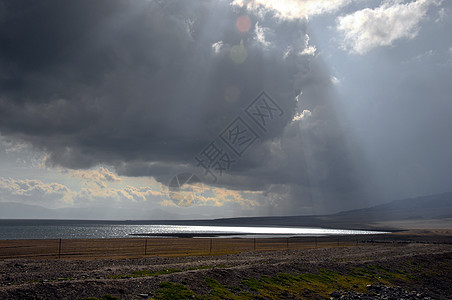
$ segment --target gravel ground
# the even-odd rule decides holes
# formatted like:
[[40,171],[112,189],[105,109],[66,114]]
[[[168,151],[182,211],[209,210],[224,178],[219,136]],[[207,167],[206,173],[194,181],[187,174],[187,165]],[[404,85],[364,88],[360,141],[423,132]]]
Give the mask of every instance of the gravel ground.
[[[100,297],[108,294],[125,299],[142,299],[153,294],[160,283],[166,281],[183,284],[199,295],[208,295],[210,291],[203,278],[212,278],[226,286],[240,286],[244,278],[260,278],[264,275],[272,276],[282,273],[298,274],[313,273],[325,268],[341,272],[345,272],[352,267],[359,267],[370,263],[395,267],[409,260],[427,264],[452,260],[452,245],[438,245],[408,244],[406,245],[367,245],[363,246],[301,250],[292,250],[261,252],[247,252],[231,255],[213,256],[169,257],[151,257],[127,259],[75,260],[51,260],[7,259],[0,261],[0,299],[78,299],[86,297]],[[452,299],[452,276],[447,269],[444,274],[435,269],[435,276],[408,282],[401,282],[398,286],[388,287],[380,285],[369,286],[367,294],[347,291],[336,291],[330,295],[332,298],[357,299]],[[161,272],[151,276],[133,278],[126,275],[139,270],[148,270],[152,272]],[[173,269],[178,271],[171,274]]]

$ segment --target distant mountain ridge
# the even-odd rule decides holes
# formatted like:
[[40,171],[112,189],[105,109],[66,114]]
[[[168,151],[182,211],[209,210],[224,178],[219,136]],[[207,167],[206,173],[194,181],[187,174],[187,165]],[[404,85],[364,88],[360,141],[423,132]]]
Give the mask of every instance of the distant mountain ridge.
[[379,220],[386,219],[390,220],[399,219],[428,218],[441,218],[448,215],[452,215],[452,192],[439,194],[419,197],[406,199],[397,200],[367,208],[346,211],[334,214],[338,216],[346,216],[359,215],[363,217],[368,217],[373,218],[378,217]]
[[[375,229],[377,223],[387,221],[395,221],[441,219],[452,218],[452,192],[440,194],[397,200],[367,208],[350,210],[328,215],[294,216],[262,217],[246,217],[203,220],[180,220],[180,216],[171,215],[161,211],[154,211],[154,215],[158,215],[160,219],[149,219],[149,211],[138,214],[123,209],[119,210],[104,208],[73,208],[49,209],[34,205],[14,203],[0,203],[0,219],[62,219],[99,220],[106,219],[98,216],[107,216],[111,219],[123,219],[137,220],[133,222],[147,224],[155,224],[164,222],[166,224],[183,224],[188,223],[202,225],[224,225],[247,226],[284,226],[317,227],[360,229]],[[110,216],[129,216],[127,217],[112,217]],[[98,215],[101,210],[102,215]]]
[[326,215],[294,216],[270,217],[258,217],[236,218],[219,219],[215,220],[215,224],[231,224],[252,225],[295,226],[322,227],[357,229],[382,229],[380,223],[390,221],[411,221],[416,222],[420,220],[445,219],[452,227],[452,192],[419,197],[397,200],[367,208],[357,209]]
[[0,202],[0,218],[5,219],[13,219],[20,218],[27,219],[35,217],[38,215],[50,215],[51,210],[40,206],[18,203],[4,202]]

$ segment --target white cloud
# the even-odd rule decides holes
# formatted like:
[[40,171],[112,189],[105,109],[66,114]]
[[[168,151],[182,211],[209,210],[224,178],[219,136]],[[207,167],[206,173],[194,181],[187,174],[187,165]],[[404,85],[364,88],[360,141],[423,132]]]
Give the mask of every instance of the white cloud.
[[[211,187],[203,185],[202,187],[198,186],[199,190],[196,192],[194,197],[179,194],[183,203],[181,206],[210,206],[221,207],[228,203],[235,203],[240,205],[244,209],[255,207],[260,205],[260,202],[256,199],[264,193],[260,191],[238,191],[225,188],[215,187]],[[166,206],[177,206],[174,201],[164,200],[159,205]],[[174,193],[171,197],[178,197]]]
[[422,61],[426,59],[430,58],[436,54],[436,51],[431,49],[432,50],[429,50],[417,56],[416,57],[415,59],[419,61]]
[[311,116],[312,115],[311,111],[307,110],[303,110],[303,112],[302,113],[298,113],[293,117],[292,121],[296,121],[305,119]]
[[314,56],[316,51],[317,50],[315,46],[308,46],[308,47],[304,49],[301,53],[301,55],[307,55]]
[[45,183],[39,180],[5,178],[1,177],[0,180],[0,201],[5,202],[19,202],[47,206],[60,207],[72,203],[74,194],[67,186],[57,183]]
[[422,53],[412,57],[404,61],[402,61],[403,64],[418,63],[433,59],[436,55],[437,57],[437,51],[432,49],[430,50],[428,50]]
[[255,39],[262,45],[266,47],[270,46],[270,42],[267,41],[265,37],[268,30],[269,30],[268,28],[259,26],[259,25],[258,21],[255,26]]
[[116,175],[105,167],[100,167],[96,169],[86,170],[65,170],[62,172],[67,172],[72,176],[78,178],[83,179],[86,185],[97,185],[98,187],[105,188],[107,187],[107,182],[121,181],[121,178]]
[[340,84],[340,80],[336,77],[332,75],[330,76],[331,84],[332,82],[335,86],[336,85]]
[[438,12],[438,18],[434,21],[438,23],[440,22],[443,22],[447,16],[447,14],[445,10],[445,8],[441,8]]
[[[101,204],[105,205],[109,205],[113,203],[122,203],[126,205],[136,202],[143,202],[156,200],[160,200],[166,196],[163,186],[152,178],[145,180],[137,178],[120,178],[106,168],[101,167],[94,170],[69,170],[63,173],[80,179],[85,187],[78,190],[56,182],[47,183],[34,179],[24,179],[6,178],[0,177],[0,202],[13,202],[37,205],[49,208],[58,208],[70,206],[81,207],[95,203],[97,205]],[[115,187],[110,186],[110,183],[116,185]]]
[[220,53],[221,49],[225,48],[224,47],[224,45],[223,41],[219,41],[217,42],[212,44],[212,48],[215,54],[216,54]]
[[92,202],[101,203],[113,201],[118,202],[138,202],[151,201],[164,196],[163,186],[155,181],[155,179],[151,178],[144,181],[137,178],[124,177],[124,178],[118,176],[105,167],[98,167],[97,169],[85,170],[67,170],[66,172],[73,177],[80,178],[85,187],[80,190],[75,198],[76,202],[82,204],[85,202]]
[[235,0],[232,5],[237,5],[248,9],[260,11],[265,10],[271,10],[276,12],[278,17],[285,19],[308,18],[311,16],[334,12],[354,1],[355,0],[305,0],[301,1],[293,0]]
[[310,37],[307,33],[305,36],[305,45],[304,49],[301,53],[301,55],[309,55],[314,56],[316,51],[317,50],[315,46],[309,44]]
[[155,200],[158,196],[159,198],[166,195],[161,191],[156,191],[149,187],[145,186],[139,187],[128,185],[122,188],[111,188],[101,189],[92,187],[84,188],[77,194],[76,198],[77,202],[82,204],[87,202],[92,202],[97,204],[102,203],[111,203],[112,201],[119,202],[129,203],[134,202],[142,202]]
[[385,0],[382,5],[374,9],[367,8],[339,18],[337,20],[337,30],[344,34],[343,48],[353,53],[364,54],[376,47],[383,46],[390,46],[394,41],[404,38],[412,39],[418,34],[420,21],[425,17],[431,5],[439,5],[443,0],[419,0],[403,4],[401,0]]

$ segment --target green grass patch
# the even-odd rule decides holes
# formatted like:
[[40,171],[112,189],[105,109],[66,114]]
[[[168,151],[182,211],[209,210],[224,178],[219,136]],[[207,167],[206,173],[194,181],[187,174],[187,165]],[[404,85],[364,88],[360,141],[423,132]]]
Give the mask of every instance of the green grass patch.
[[238,299],[238,297],[232,292],[227,288],[220,284],[217,280],[210,278],[205,278],[206,285],[211,289],[210,296],[209,294],[208,299]]
[[66,281],[75,280],[75,278],[71,277],[67,277],[65,278],[57,278],[57,281]]
[[163,282],[159,284],[159,288],[156,292],[156,295],[154,299],[170,300],[189,299],[197,299],[199,298],[195,293],[185,286],[181,284],[177,284],[169,282]]
[[350,273],[351,274],[365,278],[368,278],[386,285],[390,285],[397,282],[404,281],[409,281],[410,279],[405,270],[401,269],[397,269],[391,270],[387,267],[374,265],[369,264],[364,267],[351,268]]
[[[248,278],[242,281],[243,285],[249,288],[249,292],[255,297],[260,297],[268,299],[275,299],[292,297],[303,298],[329,298],[329,294],[336,290],[351,290],[359,292],[366,292],[366,286],[376,281],[372,278],[368,278],[350,274],[342,274],[329,270],[320,270],[319,273],[289,274],[283,273],[273,276],[263,276],[259,279],[255,278]],[[246,296],[242,292],[241,296]]]

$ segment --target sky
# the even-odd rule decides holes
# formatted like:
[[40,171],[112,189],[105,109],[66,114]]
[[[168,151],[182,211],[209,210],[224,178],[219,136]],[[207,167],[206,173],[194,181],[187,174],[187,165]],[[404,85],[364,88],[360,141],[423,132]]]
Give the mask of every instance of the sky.
[[452,1],[440,0],[235,0],[199,1],[145,0],[42,0],[38,1],[0,0],[0,202],[34,205],[65,212],[61,217],[108,219],[181,219],[321,214],[371,206],[393,200],[451,191],[452,154]]

